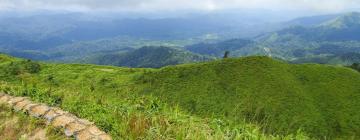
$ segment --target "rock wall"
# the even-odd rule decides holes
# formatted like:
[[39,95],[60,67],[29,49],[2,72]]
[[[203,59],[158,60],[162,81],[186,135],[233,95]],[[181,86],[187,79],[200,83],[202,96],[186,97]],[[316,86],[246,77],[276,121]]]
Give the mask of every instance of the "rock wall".
[[16,111],[20,112],[24,112],[30,115],[30,116],[46,120],[48,125],[50,125],[56,128],[64,128],[64,134],[69,137],[74,137],[78,140],[112,140],[111,136],[102,131],[94,125],[95,124],[85,119],[81,119],[70,113],[62,110],[60,108],[52,107],[46,106],[48,105],[32,102],[29,98],[23,97],[17,97],[11,96],[0,92],[0,104],[7,104]]

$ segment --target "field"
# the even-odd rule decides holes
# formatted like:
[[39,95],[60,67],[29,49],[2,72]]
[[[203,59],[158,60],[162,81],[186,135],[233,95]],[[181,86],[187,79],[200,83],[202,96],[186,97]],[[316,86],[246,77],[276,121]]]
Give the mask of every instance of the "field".
[[14,58],[4,55],[0,55],[0,68],[1,90],[17,96],[27,96],[36,101],[59,107],[75,114],[80,117],[93,121],[102,129],[112,135],[114,139],[283,139],[338,138],[355,139],[359,137],[360,131],[360,113],[356,110],[360,110],[360,74],[356,71],[349,68],[312,64],[294,65],[264,57],[250,57],[235,59],[229,59],[210,62],[165,67],[160,69],[139,69],[77,64],[59,64],[41,63]]

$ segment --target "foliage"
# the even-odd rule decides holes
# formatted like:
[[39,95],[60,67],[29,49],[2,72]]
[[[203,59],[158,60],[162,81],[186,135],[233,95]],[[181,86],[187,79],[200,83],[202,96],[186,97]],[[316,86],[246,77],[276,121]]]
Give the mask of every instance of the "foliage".
[[[32,60],[19,60],[15,59],[12,61],[6,61],[3,63],[1,63],[0,72],[0,76],[14,78],[14,76],[17,76],[27,74],[35,74],[41,71],[41,66],[39,63],[31,61]],[[12,59],[9,57],[4,56],[6,55],[1,55],[0,53],[0,59],[5,59],[3,60],[10,59]]]
[[259,125],[265,133],[283,134],[293,133],[300,129],[313,137],[322,138],[342,138],[347,139],[355,136],[355,138],[359,137],[360,112],[358,114],[360,95],[360,74],[342,67],[311,64],[301,65],[290,65],[280,61],[276,61],[266,57],[249,57],[238,59],[228,59],[208,63],[183,65],[163,68],[157,71],[145,74],[142,78],[143,83],[147,84],[142,93],[146,95],[151,94],[157,97],[171,105],[177,105],[196,115],[203,117],[218,117],[237,122],[245,120]]
[[349,67],[354,69],[360,72],[360,63],[355,63],[350,66]]
[[[150,74],[159,71],[154,69],[135,69],[88,65],[70,64],[41,64],[42,70],[37,74],[27,74],[23,74],[14,78],[8,78],[1,79],[0,90],[22,96],[25,95],[35,100],[46,103],[54,103],[60,107],[75,114],[80,117],[94,121],[96,125],[112,135],[114,139],[272,139],[276,140],[285,139],[309,139],[303,131],[297,131],[293,133],[281,134],[267,134],[261,129],[259,124],[253,124],[249,122],[241,121],[236,122],[229,119],[213,116],[203,117],[190,114],[187,109],[180,106],[169,104],[156,95],[146,94],[140,94],[147,90],[147,84],[144,80],[146,74]],[[8,62],[0,62],[0,67],[4,66],[3,64]],[[94,87],[93,92],[91,92],[90,86]],[[186,72],[182,77],[187,77]],[[56,102],[59,97],[61,102]],[[194,110],[194,113],[202,110]],[[149,92],[154,89],[148,89]],[[179,105],[183,104],[179,102]]]
[[90,63],[104,65],[124,66],[129,67],[138,67],[155,68],[159,68],[164,66],[181,64],[186,63],[199,62],[208,61],[214,59],[214,58],[191,53],[192,52],[185,51],[179,48],[175,48],[160,46],[161,47],[147,46],[149,47],[144,47],[137,49],[133,51],[122,53],[108,54],[102,55],[84,60],[85,63]]

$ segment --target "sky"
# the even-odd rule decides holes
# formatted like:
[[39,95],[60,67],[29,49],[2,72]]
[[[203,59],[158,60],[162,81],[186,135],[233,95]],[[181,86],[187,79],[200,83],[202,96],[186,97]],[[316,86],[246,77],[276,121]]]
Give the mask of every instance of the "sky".
[[360,9],[360,0],[0,0],[0,10],[57,10],[80,11],[133,11],[142,12],[153,11],[196,10],[210,11],[214,10],[235,9],[256,9],[279,10],[299,10],[319,12],[336,12],[349,11],[355,9]]

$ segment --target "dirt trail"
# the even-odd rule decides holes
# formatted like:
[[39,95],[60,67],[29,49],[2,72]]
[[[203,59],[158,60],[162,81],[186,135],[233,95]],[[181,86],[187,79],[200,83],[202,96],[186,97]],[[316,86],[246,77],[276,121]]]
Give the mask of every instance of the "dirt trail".
[[24,97],[17,97],[11,96],[0,92],[0,104],[6,104],[15,110],[25,112],[34,117],[44,119],[47,121],[47,124],[57,128],[64,128],[64,134],[69,137],[74,137],[78,140],[112,140],[111,136],[102,131],[94,125],[95,124],[85,119],[81,119],[70,113],[62,110],[60,108],[50,107],[46,105],[33,102],[28,98]]

